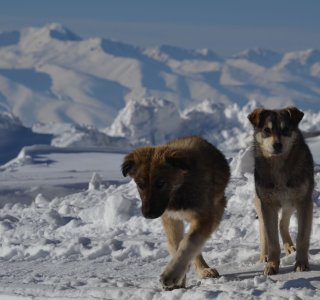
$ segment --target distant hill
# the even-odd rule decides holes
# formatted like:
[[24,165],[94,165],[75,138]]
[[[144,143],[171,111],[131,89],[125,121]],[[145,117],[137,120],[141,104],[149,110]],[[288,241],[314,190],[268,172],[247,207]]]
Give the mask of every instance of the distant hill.
[[174,103],[179,110],[207,99],[216,103],[245,105],[248,101],[255,100],[269,107],[277,107],[294,104],[302,108],[320,110],[320,51],[312,49],[281,54],[267,49],[250,49],[225,59],[207,49],[188,50],[166,45],[153,48],[141,48],[113,40],[98,38],[83,39],[60,24],[50,24],[40,28],[25,28],[19,31],[0,33],[0,110],[10,112],[19,117],[24,124],[30,125],[36,122],[66,122],[92,125],[102,128],[111,124],[120,110],[130,100],[138,101],[147,97],[162,98]]

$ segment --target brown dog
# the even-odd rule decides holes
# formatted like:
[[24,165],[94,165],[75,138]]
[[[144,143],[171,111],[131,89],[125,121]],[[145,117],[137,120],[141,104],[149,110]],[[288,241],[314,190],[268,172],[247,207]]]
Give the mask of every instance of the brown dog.
[[[122,165],[123,176],[129,175],[135,180],[142,202],[142,214],[147,218],[156,218],[161,216],[168,242],[169,251],[172,257],[162,274],[160,280],[164,289],[172,289],[185,287],[186,276],[190,263],[194,260],[196,270],[201,278],[207,278],[220,276],[215,269],[209,267],[201,255],[201,248],[214,230],[218,227],[223,215],[226,202],[224,192],[230,176],[228,163],[222,153],[209,143],[201,138],[195,136],[178,139],[166,144],[153,147],[143,147],[137,149],[126,156]],[[190,221],[190,229],[185,236],[183,221]]]
[[[314,186],[314,175],[312,155],[297,126],[305,114],[294,107],[289,107],[281,110],[255,109],[248,117],[254,128],[255,164],[256,209],[259,218],[260,230],[260,260],[268,259],[264,271],[266,275],[278,274],[280,259],[280,251],[278,231],[278,212],[281,211],[281,217],[279,226],[285,252],[287,255],[297,250],[296,256],[295,271],[304,271],[309,270],[308,256],[309,242],[311,232],[313,207],[312,194]],[[297,211],[298,229],[298,234],[295,248],[289,233],[290,218],[294,211]]]

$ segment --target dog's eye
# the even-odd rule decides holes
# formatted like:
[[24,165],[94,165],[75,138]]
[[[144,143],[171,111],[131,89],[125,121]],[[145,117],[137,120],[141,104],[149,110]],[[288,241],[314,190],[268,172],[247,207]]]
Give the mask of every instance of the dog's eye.
[[161,180],[159,180],[155,182],[155,186],[159,189],[162,189],[165,185],[165,181]]
[[289,128],[288,127],[284,127],[281,131],[281,134],[285,136],[289,136],[290,134]]
[[272,134],[271,133],[271,129],[269,127],[265,127],[264,130],[263,130],[266,135]]

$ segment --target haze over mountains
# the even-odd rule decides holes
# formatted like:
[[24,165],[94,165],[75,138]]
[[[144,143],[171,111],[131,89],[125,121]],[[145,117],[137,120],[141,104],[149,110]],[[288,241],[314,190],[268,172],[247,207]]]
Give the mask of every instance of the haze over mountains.
[[91,125],[101,128],[111,125],[120,110],[131,100],[139,101],[147,97],[165,99],[175,104],[178,109],[184,109],[206,99],[215,103],[244,105],[249,101],[255,100],[267,107],[279,107],[293,104],[305,109],[320,110],[320,51],[313,49],[302,50],[297,52],[279,53],[264,49],[250,49],[228,58],[221,58],[209,49],[189,50],[166,45],[154,48],[142,48],[107,39],[97,38],[83,39],[60,24],[49,24],[41,28],[26,28],[19,31],[0,33],[0,110],[11,112],[27,125],[37,122],[66,122]]

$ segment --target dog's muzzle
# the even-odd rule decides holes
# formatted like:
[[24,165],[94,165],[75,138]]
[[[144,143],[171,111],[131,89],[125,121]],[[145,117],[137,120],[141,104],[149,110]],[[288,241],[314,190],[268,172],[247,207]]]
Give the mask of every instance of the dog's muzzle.
[[274,154],[281,154],[282,152],[282,143],[281,143],[277,142],[279,143],[274,143],[273,146]]

